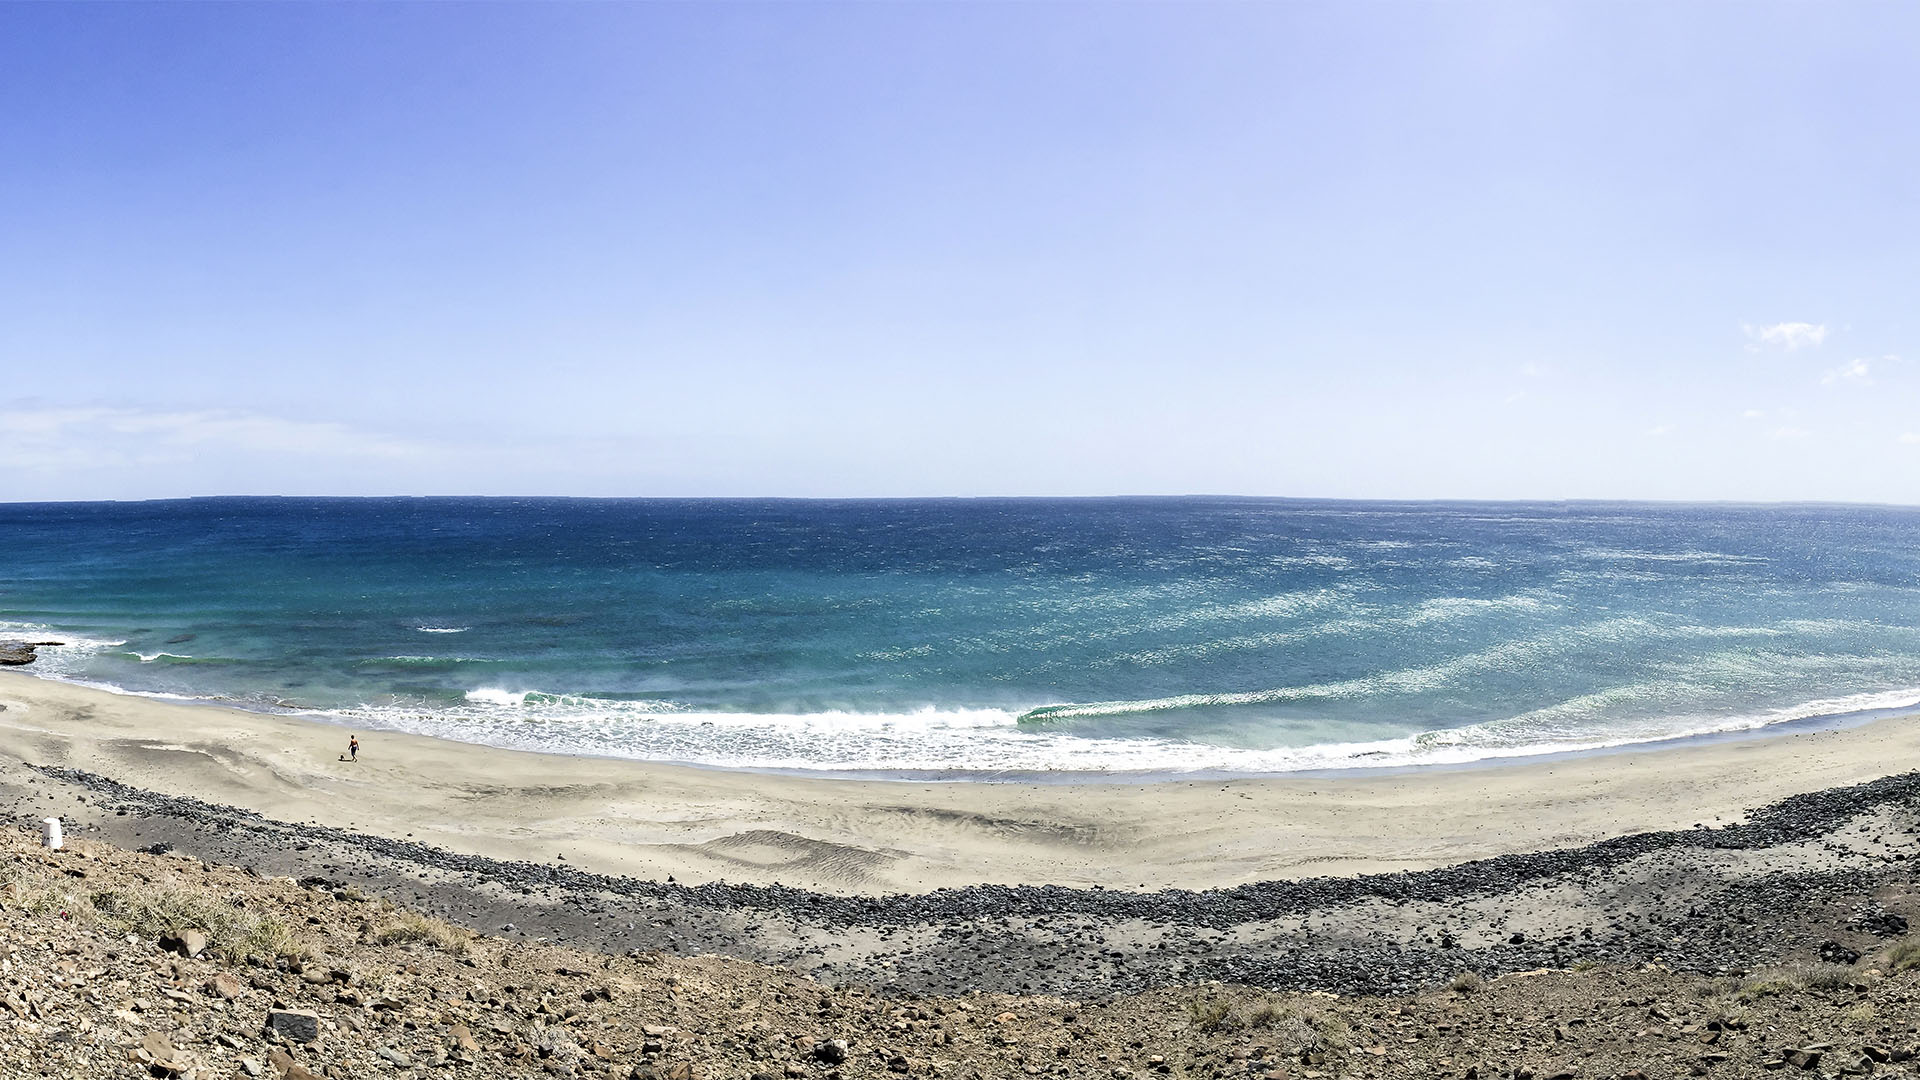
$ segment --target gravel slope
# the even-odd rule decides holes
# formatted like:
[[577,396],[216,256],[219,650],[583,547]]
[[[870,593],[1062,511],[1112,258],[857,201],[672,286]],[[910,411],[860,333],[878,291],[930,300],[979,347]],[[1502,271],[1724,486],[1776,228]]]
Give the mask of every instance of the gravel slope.
[[249,812],[146,792],[73,770],[16,766],[0,769],[0,795],[21,818],[62,812],[82,835],[365,891],[510,939],[548,939],[604,953],[720,954],[804,972],[825,982],[917,993],[1047,993],[1082,999],[1216,980],[1280,989],[1404,993],[1470,970],[1484,975],[1585,963],[1637,965],[1657,960],[1676,969],[1717,975],[1815,955],[1830,940],[1839,950],[1869,952],[1875,940],[1861,914],[1886,909],[1911,917],[1911,871],[1920,849],[1920,773],[1790,798],[1725,827],[1625,836],[1575,849],[1496,858],[1426,872],[1257,883],[1227,890],[1132,892],[1054,887],[983,886],[886,897],[846,897],[771,886],[706,884],[694,887],[589,874],[558,864],[509,863],[325,827],[271,821]]

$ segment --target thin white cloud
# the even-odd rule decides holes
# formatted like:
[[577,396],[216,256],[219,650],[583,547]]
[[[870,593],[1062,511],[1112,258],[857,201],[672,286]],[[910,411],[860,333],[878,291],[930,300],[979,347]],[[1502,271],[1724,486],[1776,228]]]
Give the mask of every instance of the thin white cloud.
[[1829,371],[1822,377],[1822,384],[1848,383],[1866,385],[1873,383],[1870,376],[1871,364],[1867,359],[1855,359],[1840,367]]
[[1673,425],[1669,424],[1661,424],[1648,429],[1643,433],[1648,437],[1661,437],[1670,434],[1674,429]]
[[1897,440],[1900,444],[1915,445],[1920,445],[1920,432],[1906,432],[1899,436]]
[[432,451],[425,445],[328,421],[301,420],[233,410],[160,411],[104,407],[0,410],[0,469],[65,470],[162,466],[183,463],[210,454],[334,460],[387,461],[414,458]]
[[1783,426],[1772,430],[1768,435],[1774,440],[1792,440],[1804,438],[1810,433],[1808,429],[1791,426]]
[[1792,351],[1805,347],[1817,348],[1823,344],[1827,331],[1825,324],[1814,324],[1803,322],[1782,322],[1758,327],[1747,325],[1743,327],[1754,349],[1764,346]]
[[1748,420],[1756,420],[1765,418],[1767,414],[1765,410],[1755,409],[1746,409],[1741,415],[1742,418]]

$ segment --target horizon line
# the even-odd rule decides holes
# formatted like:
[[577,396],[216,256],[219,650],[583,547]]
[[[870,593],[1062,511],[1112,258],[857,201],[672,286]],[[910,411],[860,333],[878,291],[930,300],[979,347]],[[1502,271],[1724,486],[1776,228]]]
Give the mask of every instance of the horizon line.
[[1191,493],[1125,493],[1041,495],[719,495],[715,496],[677,495],[431,494],[341,495],[228,494],[89,499],[0,499],[0,507],[57,506],[258,500],[353,501],[440,501],[463,500],[607,502],[790,502],[795,503],[1149,501],[1211,500],[1216,501],[1425,505],[1623,505],[1774,508],[1807,507],[1920,510],[1920,503],[1818,499],[1705,499],[1622,497],[1392,497],[1263,495],[1195,492]]

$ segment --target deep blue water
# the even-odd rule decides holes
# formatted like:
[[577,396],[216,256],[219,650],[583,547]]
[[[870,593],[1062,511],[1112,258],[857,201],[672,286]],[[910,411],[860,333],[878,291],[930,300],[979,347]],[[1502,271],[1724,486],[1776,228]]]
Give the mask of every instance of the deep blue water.
[[0,505],[0,634],[74,641],[44,652],[39,673],[135,691],[312,711],[356,727],[402,729],[502,745],[747,767],[902,772],[1273,770],[1449,761],[1616,744],[1920,702],[1920,510],[1858,507],[1695,507],[1623,504],[1412,504],[1191,498],[1070,500],[746,501],[487,499],[219,499],[134,503]]

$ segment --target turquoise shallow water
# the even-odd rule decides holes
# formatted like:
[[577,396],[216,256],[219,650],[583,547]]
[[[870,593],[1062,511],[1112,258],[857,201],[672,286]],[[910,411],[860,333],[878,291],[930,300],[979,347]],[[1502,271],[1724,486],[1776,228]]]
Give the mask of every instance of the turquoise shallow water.
[[135,504],[0,504],[0,635],[71,640],[44,653],[40,674],[138,692],[307,711],[354,726],[415,731],[500,745],[730,766],[968,777],[1032,771],[1099,773],[1257,772],[1447,762],[1613,745],[1920,703],[1920,510],[1857,507],[1698,507],[1620,504],[1420,504],[1199,499],[852,501],[848,502],[480,499],[215,499]]

